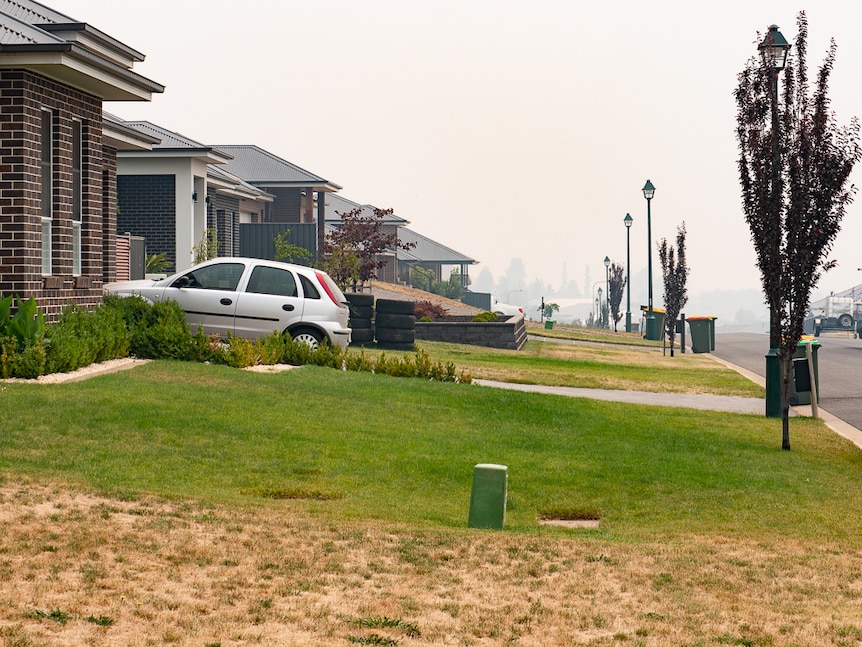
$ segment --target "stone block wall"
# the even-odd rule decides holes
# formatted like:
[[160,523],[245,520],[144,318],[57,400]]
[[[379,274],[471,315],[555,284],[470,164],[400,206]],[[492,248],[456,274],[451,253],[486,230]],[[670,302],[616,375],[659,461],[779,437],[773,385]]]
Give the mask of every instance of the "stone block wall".
[[466,316],[457,316],[449,317],[445,320],[430,322],[415,322],[415,340],[436,341],[474,345],[515,350],[522,348],[527,339],[525,320],[522,315],[509,317],[500,317],[497,322],[472,322],[472,317]]

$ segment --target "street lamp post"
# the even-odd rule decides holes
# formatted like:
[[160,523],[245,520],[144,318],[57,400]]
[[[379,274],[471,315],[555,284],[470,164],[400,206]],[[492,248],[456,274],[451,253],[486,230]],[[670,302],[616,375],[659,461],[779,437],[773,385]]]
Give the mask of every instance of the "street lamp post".
[[611,262],[608,256],[606,256],[603,262],[606,269],[606,311],[608,320],[604,322],[606,327],[610,328],[610,301],[609,278],[609,267]]
[[655,332],[655,320],[653,306],[652,256],[651,219],[651,201],[655,192],[655,188],[648,178],[642,190],[644,196],[647,201],[647,226],[648,248],[648,308],[646,320],[646,328],[645,337],[648,339],[656,339]]
[[627,274],[626,282],[627,290],[627,304],[625,326],[626,333],[631,333],[631,320],[630,297],[630,231],[633,221],[632,217],[627,213],[624,219],[627,235],[627,264],[626,262]]
[[[772,76],[771,92],[772,146],[772,167],[771,190],[773,197],[777,202],[781,184],[779,131],[780,125],[778,103],[778,76],[785,66],[790,45],[778,29],[778,25],[771,25],[767,34],[758,47],[764,57],[764,63],[771,68]],[[772,320],[774,313],[770,312],[770,348],[766,356],[766,417],[781,417],[781,398],[780,393],[781,371],[779,356],[780,334],[777,322]],[[772,253],[777,255],[780,248],[781,213],[776,202],[772,215],[772,226],[774,233],[774,246]]]
[[[597,318],[599,322],[603,322],[602,312],[601,314],[602,304],[602,289],[600,286],[597,291],[597,297],[596,301],[597,309]],[[599,325],[596,326],[599,327]]]

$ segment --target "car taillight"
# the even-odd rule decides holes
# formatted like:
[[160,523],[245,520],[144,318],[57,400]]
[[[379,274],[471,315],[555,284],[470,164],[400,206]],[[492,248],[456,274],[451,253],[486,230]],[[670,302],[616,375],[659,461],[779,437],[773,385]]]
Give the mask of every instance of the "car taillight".
[[325,275],[318,271],[315,271],[315,275],[318,281],[323,288],[326,293],[334,304],[341,307],[345,304],[340,303],[331,289],[329,285]]

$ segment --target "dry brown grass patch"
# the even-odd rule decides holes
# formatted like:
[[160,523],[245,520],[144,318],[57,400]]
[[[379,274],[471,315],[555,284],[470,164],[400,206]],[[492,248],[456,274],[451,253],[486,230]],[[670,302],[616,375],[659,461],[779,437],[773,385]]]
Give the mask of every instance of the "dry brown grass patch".
[[79,645],[126,646],[348,645],[377,640],[399,645],[679,645],[683,644],[856,645],[862,636],[862,553],[837,546],[700,536],[661,538],[640,544],[615,541],[583,530],[545,529],[532,534],[391,526],[379,523],[339,523],[298,512],[290,500],[262,501],[260,506],[222,507],[144,497],[134,502],[108,499],[72,488],[8,480],[0,489],[0,641],[2,647]]

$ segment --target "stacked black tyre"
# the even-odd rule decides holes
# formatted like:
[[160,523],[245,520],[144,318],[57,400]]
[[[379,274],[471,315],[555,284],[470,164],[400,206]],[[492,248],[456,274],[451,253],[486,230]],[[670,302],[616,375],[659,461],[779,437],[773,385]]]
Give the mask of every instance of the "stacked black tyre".
[[353,293],[349,293],[345,295],[349,303],[349,326],[352,330],[351,339],[351,345],[355,345],[359,346],[373,343],[374,339],[374,331],[372,321],[374,309],[374,296],[370,294]]
[[375,316],[375,333],[378,347],[389,349],[410,351],[414,349],[415,341],[415,303],[411,301],[400,300],[378,299],[376,303]]

